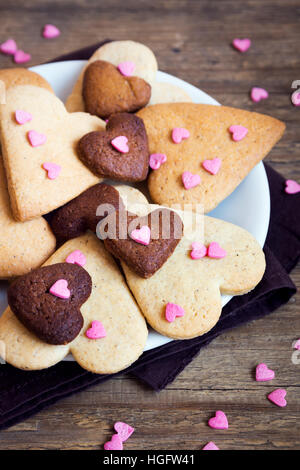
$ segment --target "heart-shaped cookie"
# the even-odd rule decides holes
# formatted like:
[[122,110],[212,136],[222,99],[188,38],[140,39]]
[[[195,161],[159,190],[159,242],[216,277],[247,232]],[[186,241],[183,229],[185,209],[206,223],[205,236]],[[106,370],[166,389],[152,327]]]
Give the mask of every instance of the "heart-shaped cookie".
[[113,434],[110,441],[108,441],[104,444],[104,448],[105,450],[114,451],[119,450],[123,450],[123,446],[122,441],[119,435],[117,434]]
[[63,241],[80,236],[89,229],[95,233],[98,222],[108,215],[108,213],[114,210],[123,210],[124,206],[118,191],[113,186],[102,183],[93,186],[65,205],[57,210],[51,219],[50,224],[54,234],[59,241]]
[[[129,267],[126,262],[120,261],[128,284],[142,311],[149,324],[157,331],[166,336],[176,339],[188,339],[204,334],[212,328],[218,320],[222,311],[221,294],[238,295],[243,294],[251,290],[258,284],[262,277],[265,269],[265,258],[262,250],[252,235],[242,228],[223,221],[191,212],[183,212],[177,211],[184,223],[184,235],[172,254],[158,271],[148,278],[144,279],[134,271],[134,267]],[[218,260],[207,256],[197,259],[190,257],[195,241],[208,247],[212,242],[217,242],[227,253],[226,257]],[[170,309],[169,304],[176,304],[175,313],[179,311],[180,317],[173,314],[170,319],[168,315]],[[153,206],[148,206],[148,212],[153,212]],[[149,248],[138,245],[143,251]]]
[[12,215],[7,187],[6,179],[1,154],[0,156],[0,224],[1,228],[0,237],[0,279],[6,279],[22,275],[40,266],[51,254],[55,248],[56,242],[48,224],[44,218],[39,218],[23,223],[15,221]]
[[[127,62],[134,64],[134,76],[142,79],[151,85],[151,99],[149,104],[173,102],[187,102],[191,101],[190,96],[181,88],[175,85],[168,83],[156,81],[157,67],[157,61],[152,51],[146,46],[140,43],[132,41],[114,41],[106,44],[97,49],[84,67],[71,93],[66,102],[66,107],[69,112],[85,111],[85,105],[83,97],[83,82],[85,71],[90,64],[96,61],[106,61],[112,64],[116,67]],[[110,89],[110,94],[113,90],[114,97],[118,95],[118,89],[114,90]],[[106,86],[110,85],[106,82]]]
[[[103,220],[100,226],[100,234],[104,241],[105,248],[117,258],[122,260],[136,273],[143,278],[147,278],[151,276],[162,267],[162,266],[172,254],[179,242],[182,236],[183,228],[182,220],[175,212],[165,208],[160,208],[144,217],[138,217],[130,213],[117,211],[111,214]],[[150,232],[150,242],[145,243],[135,239],[131,236],[133,232],[146,226]]]
[[[6,104],[0,106],[1,134],[1,143],[12,209],[14,216],[17,220],[23,221],[34,218],[47,213],[56,208],[61,206],[91,186],[99,182],[99,178],[92,174],[79,160],[76,149],[79,139],[88,132],[101,130],[105,128],[105,123],[98,118],[84,113],[67,113],[62,102],[50,92],[39,87],[26,85],[9,88],[6,94]],[[60,166],[61,171],[56,179],[49,179],[43,167],[44,162],[50,162]],[[22,110],[31,114],[33,119],[29,122],[19,126],[14,117],[16,110]],[[46,136],[45,142],[37,147],[33,147],[28,140],[29,131],[33,131],[40,135]]]
[[0,69],[0,80],[4,82],[6,89],[17,86],[22,85],[30,85],[40,87],[46,89],[54,94],[54,93],[50,85],[42,76],[35,72],[29,70],[25,68],[21,68]]
[[50,266],[46,266],[35,270],[30,273],[19,278],[11,284],[8,290],[8,303],[11,309],[19,320],[31,331],[39,338],[49,344],[60,345],[66,344],[72,341],[79,333],[83,325],[83,319],[80,309],[81,305],[89,298],[92,288],[92,281],[90,275],[82,267],[75,264],[59,263]]
[[134,212],[136,207],[147,206],[148,202],[144,195],[138,190],[130,186],[122,185],[111,186],[104,183],[100,183],[90,188],[64,206],[55,211],[50,218],[50,225],[59,243],[66,240],[80,236],[89,229],[96,233],[97,225],[102,219],[115,210],[123,211],[125,207],[129,210]]
[[[87,258],[84,268],[92,278],[93,286],[91,294],[87,300],[80,309],[84,320],[84,325],[79,334],[72,342],[65,345],[53,345],[44,342],[22,324],[8,307],[0,319],[0,340],[5,346],[5,358],[6,362],[18,368],[32,370],[47,368],[61,361],[71,351],[75,360],[85,369],[95,373],[104,374],[114,373],[126,368],[141,355],[146,343],[148,332],[145,320],[131,294],[122,274],[111,256],[105,249],[102,243],[92,233],[88,233],[83,236],[69,241],[59,248],[46,263],[50,268],[57,263],[64,263],[63,266],[76,266],[65,262],[68,256],[78,250]],[[89,339],[86,335],[87,330],[91,327],[93,321],[100,321],[106,331],[106,336],[98,339]],[[68,301],[51,296],[55,304],[65,305]],[[67,278],[72,297],[73,293],[72,279]],[[84,292],[77,290],[77,296]],[[28,296],[27,292],[23,290],[24,296]]]
[[134,428],[126,423],[122,422],[117,422],[114,424],[114,428],[121,440],[123,442],[127,441],[134,431]]
[[[48,258],[55,248],[55,239],[46,221],[42,218],[38,218],[32,221],[25,223],[16,222],[13,217],[11,210],[5,172],[4,172],[2,156],[0,154],[0,223],[1,227],[0,242],[0,279],[6,279],[22,275],[38,267]],[[36,73],[22,68],[14,69],[0,69],[0,79],[5,85],[6,90],[14,86],[26,84],[42,87],[52,92],[51,87],[45,79]],[[20,112],[17,117],[20,118]]]
[[[122,181],[135,182],[142,181],[147,178],[149,166],[149,155],[147,134],[142,120],[136,116],[128,113],[121,113],[111,116],[107,123],[106,131],[92,132],[83,136],[80,140],[78,146],[78,151],[81,161],[96,175]],[[122,151],[116,139],[121,137],[126,138],[126,144],[127,148]]]
[[82,92],[85,105],[85,111],[105,119],[114,113],[123,112],[134,112],[147,105],[151,96],[151,87],[147,82],[140,78],[135,76],[123,76],[115,66],[108,62],[98,60],[90,64],[85,71],[83,81],[83,87]]
[[[209,212],[231,193],[257,163],[268,153],[283,134],[285,127],[283,123],[271,117],[252,112],[221,106],[187,103],[170,103],[149,106],[139,111],[137,115],[143,119],[146,128],[150,153],[163,153],[167,155],[167,160],[161,167],[150,174],[148,181],[149,192],[154,202],[171,206],[175,204],[201,204],[205,212]],[[177,128],[184,128],[189,131],[190,137],[179,144],[174,143],[172,139],[172,129]],[[201,177],[201,183],[190,189],[185,188],[182,176],[188,172]],[[241,140],[235,143],[229,130],[233,126],[242,126],[248,129],[248,134]],[[203,166],[203,162],[218,158],[221,162],[219,170],[214,174],[209,173]]]

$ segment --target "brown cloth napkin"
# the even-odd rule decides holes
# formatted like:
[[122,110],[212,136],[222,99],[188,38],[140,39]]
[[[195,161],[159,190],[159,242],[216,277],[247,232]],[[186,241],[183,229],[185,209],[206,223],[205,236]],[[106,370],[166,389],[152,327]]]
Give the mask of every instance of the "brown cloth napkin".
[[[175,341],[146,352],[131,366],[121,373],[130,373],[157,391],[167,386],[192,360],[200,352],[201,348],[228,329],[269,314],[289,300],[296,293],[296,288],[287,273],[297,264],[300,256],[300,219],[299,215],[300,193],[291,196],[284,192],[285,182],[284,178],[265,164],[271,193],[271,217],[268,235],[264,249],[267,263],[266,271],[260,284],[249,294],[239,297],[234,297],[224,308],[219,321],[215,327],[205,335],[191,340]],[[109,379],[111,375],[98,375],[87,372],[74,362],[63,362],[44,371],[22,371],[5,364],[0,365],[0,429],[6,428],[21,421],[62,398]],[[63,56],[59,60],[87,59],[100,44]],[[201,382],[201,375],[197,378]]]

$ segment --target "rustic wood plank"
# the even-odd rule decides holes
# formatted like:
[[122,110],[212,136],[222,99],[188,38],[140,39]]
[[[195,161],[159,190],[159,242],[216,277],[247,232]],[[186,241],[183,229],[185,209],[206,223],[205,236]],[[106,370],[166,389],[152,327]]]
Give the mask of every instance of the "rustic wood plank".
[[[137,431],[126,444],[126,449],[198,449],[209,440],[214,440],[222,449],[300,449],[299,408],[299,365],[291,363],[292,342],[300,336],[299,308],[300,298],[298,293],[289,303],[270,316],[230,331],[213,341],[167,389],[157,394],[131,377],[121,376],[63,400],[22,423],[0,433],[0,449],[100,449],[112,432],[112,425],[115,420],[122,419],[134,425]],[[290,105],[291,83],[300,78],[299,53],[300,34],[299,23],[300,9],[299,0],[245,0],[242,5],[234,0],[178,0],[158,1],[142,0],[137,4],[136,0],[102,2],[79,0],[28,1],[16,0],[13,4],[0,0],[1,33],[0,42],[11,36],[15,38],[22,49],[32,54],[30,65],[42,63],[60,55],[107,38],[136,40],[146,43],[154,50],[159,62],[160,69],[180,77],[201,88],[225,105],[234,106],[269,114],[286,122],[287,130],[283,138],[266,158],[284,176],[300,180],[300,145],[299,134],[300,110]],[[253,379],[254,366],[262,360],[276,371],[276,378],[270,383],[256,383]],[[207,420],[220,407],[228,414],[230,430],[214,432],[207,425]],[[284,409],[277,408],[266,399],[267,393],[277,387],[287,387],[288,406]],[[253,85],[266,87],[270,93],[269,101],[253,104],[249,98],[249,91]],[[42,26],[50,21],[62,29],[62,37],[49,41],[40,36]],[[251,37],[253,44],[247,54],[240,54],[229,45],[234,37]],[[9,57],[0,55],[0,68],[15,66]],[[300,286],[300,267],[294,270],[292,277],[296,285]]]

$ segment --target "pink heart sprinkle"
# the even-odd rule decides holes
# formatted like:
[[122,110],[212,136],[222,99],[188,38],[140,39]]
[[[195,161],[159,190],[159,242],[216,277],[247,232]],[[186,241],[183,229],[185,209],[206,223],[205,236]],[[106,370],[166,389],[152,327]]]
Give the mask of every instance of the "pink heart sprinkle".
[[211,428],[215,429],[219,429],[224,430],[229,428],[227,427],[229,427],[227,418],[224,412],[219,410],[215,412],[215,417],[213,417],[209,419],[208,424]]
[[190,137],[190,134],[188,130],[184,128],[181,128],[177,127],[172,130],[172,138],[173,142],[177,144],[181,143],[182,140],[187,139]]
[[300,106],[300,93],[297,89],[291,96],[291,101],[294,106]]
[[237,142],[242,140],[248,133],[248,129],[243,126],[239,125],[232,125],[229,129],[229,130],[232,134],[232,139]]
[[26,123],[31,121],[32,119],[32,115],[28,112],[21,110],[16,110],[15,113],[15,119],[18,124],[22,125]]
[[201,179],[200,175],[196,174],[192,174],[191,172],[187,171],[185,171],[182,175],[182,181],[184,186],[186,190],[193,188],[200,184],[201,180]]
[[41,133],[41,134],[33,130],[32,130],[28,132],[28,138],[31,145],[33,147],[41,146],[41,145],[45,144],[45,143],[47,139],[46,135],[45,135]]
[[217,174],[220,169],[222,161],[221,163],[221,160],[217,157],[213,159],[208,159],[203,161],[202,165],[205,170],[213,175]]
[[299,339],[295,342],[294,347],[294,349],[299,350],[300,350],[300,339]]
[[121,440],[118,434],[113,434],[111,440],[105,443],[104,445],[104,449],[107,450],[123,450],[123,445]]
[[68,283],[67,281],[63,279],[59,279],[53,284],[49,291],[51,294],[62,299],[69,299],[71,294],[69,289],[68,288]]
[[165,154],[159,153],[150,154],[149,165],[152,168],[150,169],[156,170],[160,168],[161,164],[165,163],[167,159],[167,157]]
[[135,63],[131,61],[126,61],[119,63],[117,67],[120,72],[123,76],[132,76],[134,72],[135,68]]
[[201,243],[197,242],[193,242],[192,245],[192,250],[190,254],[190,255],[193,260],[196,260],[205,257],[207,253],[207,249],[206,246]]
[[45,162],[42,166],[47,172],[47,175],[49,179],[54,180],[58,177],[61,171],[61,166],[54,163],[49,162]]
[[287,403],[285,399],[286,393],[287,393],[285,389],[276,389],[268,395],[268,397],[269,401],[270,401],[279,407],[284,407],[288,404]]
[[117,150],[122,153],[128,153],[129,149],[128,144],[127,146],[128,140],[126,136],[118,136],[111,141],[112,146]]
[[172,322],[174,321],[176,317],[180,317],[184,316],[185,312],[183,308],[180,306],[176,304],[172,303],[168,303],[166,306],[165,313],[165,317],[167,321],[171,323]]
[[296,194],[300,192],[300,184],[293,180],[287,180],[286,183],[285,192],[288,194]]
[[136,229],[131,232],[130,237],[136,242],[146,246],[149,245],[151,236],[151,231],[149,227],[147,226],[143,226],[139,229]]
[[90,339],[94,339],[92,340],[103,338],[107,336],[106,330],[101,322],[97,320],[93,320],[95,321],[92,321],[91,328],[89,328],[86,332],[86,336]]
[[50,24],[46,24],[43,29],[43,30],[42,34],[44,38],[49,39],[55,38],[59,36],[61,34],[59,29],[54,25]]
[[265,89],[257,87],[253,87],[251,90],[251,97],[252,101],[257,102],[259,102],[263,99],[267,99],[269,97],[269,93]]
[[241,39],[239,38],[235,38],[232,43],[232,44],[234,47],[236,49],[241,52],[245,52],[250,48],[251,44],[251,40],[248,38]]
[[122,442],[124,442],[133,434],[134,430],[134,428],[127,424],[123,422],[117,422],[114,424],[114,428],[115,430],[118,434]]
[[74,251],[68,255],[65,261],[68,263],[72,264],[76,264],[81,266],[83,267],[86,263],[86,257],[80,250],[76,250]]
[[208,247],[207,251],[207,255],[209,258],[220,259],[226,257],[227,253],[224,249],[220,247],[220,245],[216,242],[211,242]]
[[275,372],[267,367],[267,365],[263,363],[260,363],[256,368],[256,381],[266,381],[273,380],[275,376]]
[[28,62],[31,60],[31,55],[21,50],[17,50],[14,55],[14,62],[18,64],[20,64]]
[[12,39],[8,39],[8,40],[1,44],[0,47],[0,51],[5,54],[12,55],[14,55],[15,54],[17,50],[17,46],[15,41]]
[[212,441],[208,442],[202,449],[203,450],[209,450],[207,451],[216,450],[221,450],[215,445],[216,444]]

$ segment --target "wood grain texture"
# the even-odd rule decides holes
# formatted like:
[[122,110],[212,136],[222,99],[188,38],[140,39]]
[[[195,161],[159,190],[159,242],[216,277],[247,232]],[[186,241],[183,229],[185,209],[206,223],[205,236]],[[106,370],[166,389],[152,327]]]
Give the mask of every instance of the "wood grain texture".
[[[0,449],[100,449],[111,433],[114,421],[121,419],[135,426],[137,431],[126,444],[126,449],[200,449],[207,441],[214,440],[221,449],[300,449],[300,364],[294,365],[291,360],[292,342],[300,336],[299,308],[300,298],[299,293],[286,305],[270,316],[226,333],[211,343],[180,375],[167,389],[157,394],[128,376],[122,376],[64,400],[20,424],[0,433]],[[137,40],[150,46],[157,56],[160,69],[175,75],[201,88],[225,105],[260,111],[283,120],[288,126],[283,138],[266,158],[284,177],[300,180],[300,141],[299,137],[300,109],[292,106],[290,100],[292,82],[300,78],[299,52],[300,36],[300,0],[247,0],[240,2],[233,0],[143,0],[111,1],[85,0],[16,0],[12,3],[0,0],[1,42],[13,36],[21,48],[32,54],[31,66],[47,61],[56,56],[107,38]],[[253,379],[254,365],[263,361],[276,371],[276,378],[270,383],[256,383]],[[217,409],[223,409],[228,416],[230,426],[228,431],[214,431],[207,426],[207,421]],[[277,408],[266,399],[266,394],[276,387],[286,387],[288,406],[284,409]],[[246,54],[239,54],[229,45],[234,37],[251,37],[253,45]],[[249,91],[252,86],[263,86],[271,93],[268,101],[255,104],[249,98]],[[41,27],[50,21],[63,30],[59,38],[52,40],[41,39]],[[11,58],[0,55],[0,68],[13,66]],[[300,267],[292,273],[293,282],[300,286]]]

